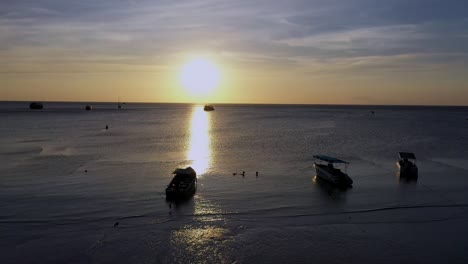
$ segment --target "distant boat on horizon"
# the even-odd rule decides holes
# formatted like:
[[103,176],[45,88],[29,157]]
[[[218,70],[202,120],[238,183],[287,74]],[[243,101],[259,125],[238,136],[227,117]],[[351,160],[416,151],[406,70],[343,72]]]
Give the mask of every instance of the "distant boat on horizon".
[[120,109],[122,108],[122,104],[120,100],[120,96],[118,99],[118,103],[117,108]]
[[213,106],[214,105],[205,105],[204,107],[204,111],[214,111],[215,110]]
[[85,110],[91,110],[94,108],[90,105],[86,105]]
[[40,102],[31,102],[29,106],[30,109],[43,109],[43,104]]

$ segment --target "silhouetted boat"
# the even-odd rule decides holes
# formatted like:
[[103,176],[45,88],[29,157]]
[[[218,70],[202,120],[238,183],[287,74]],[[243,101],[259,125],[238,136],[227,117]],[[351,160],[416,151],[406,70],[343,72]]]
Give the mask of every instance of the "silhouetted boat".
[[211,105],[205,105],[204,107],[204,111],[214,111],[215,110],[213,106]]
[[120,109],[122,108],[122,104],[120,100],[120,97],[118,97],[118,101],[117,108]]
[[398,155],[399,155],[399,159],[396,163],[399,169],[399,173],[400,177],[418,177],[418,168],[416,164],[416,158],[414,154],[415,153],[403,152],[399,152]]
[[31,104],[30,102],[30,106],[29,104],[30,109],[43,109],[43,104],[39,102],[32,102]]
[[85,110],[91,110],[94,108],[90,105],[86,105]]
[[[315,160],[314,163],[314,168],[315,166],[317,176],[334,184],[341,186],[350,186],[353,184],[353,180],[344,172],[334,167],[333,164],[344,164],[346,169],[349,163],[345,161],[335,158],[323,155],[314,155]],[[325,162],[326,164],[320,163]]]
[[166,189],[166,199],[172,200],[175,199],[179,199],[188,198],[194,195],[196,191],[197,187],[197,179],[195,169],[188,167],[184,169],[177,168],[173,173],[175,175]]

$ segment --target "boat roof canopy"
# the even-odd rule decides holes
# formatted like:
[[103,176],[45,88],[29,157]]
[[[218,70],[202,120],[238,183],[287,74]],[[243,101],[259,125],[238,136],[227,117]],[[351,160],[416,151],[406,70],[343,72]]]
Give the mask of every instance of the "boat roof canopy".
[[349,164],[349,162],[345,161],[335,158],[323,155],[314,155],[314,158],[325,161],[329,163],[340,163]]
[[195,173],[195,170],[193,168],[189,167],[188,167],[184,169],[180,168],[178,168],[172,173],[175,174],[190,174],[188,175]]
[[403,159],[413,159],[415,160],[416,158],[414,154],[415,153],[404,152],[400,152],[398,153],[400,158]]

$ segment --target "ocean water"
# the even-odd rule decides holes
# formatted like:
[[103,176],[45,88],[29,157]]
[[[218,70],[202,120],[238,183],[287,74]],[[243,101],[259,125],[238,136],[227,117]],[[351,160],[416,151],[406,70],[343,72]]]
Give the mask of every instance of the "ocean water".
[[[127,104],[119,111],[114,104],[94,104],[94,110],[86,111],[81,103],[46,103],[44,110],[29,110],[27,103],[0,103],[0,263],[468,263],[468,107],[302,106],[278,105],[217,105],[214,112],[204,112],[202,106],[181,104]],[[334,156],[350,162],[347,171],[354,181],[352,189],[338,189],[314,178],[313,157],[317,154]],[[192,166],[198,172],[198,189],[194,198],[182,203],[167,203],[164,193],[174,168]],[[404,181],[397,176],[396,160],[398,151],[414,152],[418,158],[419,176],[416,181]]]

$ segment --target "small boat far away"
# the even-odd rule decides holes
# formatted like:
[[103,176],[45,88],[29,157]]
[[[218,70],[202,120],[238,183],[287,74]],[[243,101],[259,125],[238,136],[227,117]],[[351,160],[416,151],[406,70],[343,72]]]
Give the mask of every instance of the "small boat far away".
[[91,110],[94,108],[90,105],[86,105],[85,110]]
[[40,102],[31,102],[29,106],[30,109],[43,109],[43,104]]
[[399,157],[399,160],[397,161],[397,165],[399,169],[399,176],[402,177],[411,177],[415,178],[418,177],[418,168],[416,164],[416,158],[414,154],[415,153],[405,152],[400,152],[398,153]]
[[194,195],[196,191],[197,187],[197,179],[195,169],[188,167],[184,169],[178,168],[173,173],[175,175],[166,189],[166,199],[170,200],[174,200],[188,198]]
[[215,110],[213,106],[214,105],[205,105],[204,107],[204,111],[214,111]]
[[316,175],[321,178],[339,186],[350,186],[353,184],[353,180],[344,172],[334,167],[334,164],[345,164],[345,172],[349,163],[345,161],[335,158],[323,155],[314,155],[315,160],[314,161],[314,166],[316,170]]
[[[122,108],[122,104],[119,96],[118,99],[117,109],[121,109]],[[124,102],[123,104],[125,104]]]

